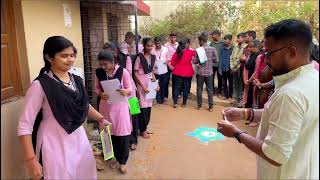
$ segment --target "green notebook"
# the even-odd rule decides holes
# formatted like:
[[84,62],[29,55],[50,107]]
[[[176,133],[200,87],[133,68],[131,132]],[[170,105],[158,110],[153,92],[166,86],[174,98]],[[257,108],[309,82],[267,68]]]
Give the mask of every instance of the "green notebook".
[[141,112],[140,109],[139,102],[137,97],[135,97],[128,99],[128,101],[130,110],[130,114],[133,115],[139,114]]

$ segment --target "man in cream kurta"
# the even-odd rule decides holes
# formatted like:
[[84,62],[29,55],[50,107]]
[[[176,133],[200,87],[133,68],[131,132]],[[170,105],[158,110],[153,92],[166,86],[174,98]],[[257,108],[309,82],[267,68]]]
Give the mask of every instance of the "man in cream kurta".
[[[238,141],[257,154],[257,171],[258,179],[319,179],[319,73],[309,61],[309,50],[312,39],[312,35],[310,27],[305,23],[299,20],[289,19],[271,25],[266,28],[265,33],[266,62],[273,72],[275,87],[275,91],[263,109],[247,109],[231,108],[227,109],[222,112],[226,120],[218,121],[218,131],[228,137],[235,137]],[[236,121],[242,119],[249,119],[257,122],[261,121],[256,137],[247,134],[236,127],[229,121]]]
[[313,64],[308,64],[289,72],[283,75],[274,77],[275,85],[275,92],[265,106],[260,126],[257,133],[257,138],[264,141],[262,146],[262,150],[266,156],[281,164],[279,168],[259,157],[257,159],[258,173],[258,177],[272,179],[287,178],[310,179],[319,178],[319,102],[319,74],[314,68]]

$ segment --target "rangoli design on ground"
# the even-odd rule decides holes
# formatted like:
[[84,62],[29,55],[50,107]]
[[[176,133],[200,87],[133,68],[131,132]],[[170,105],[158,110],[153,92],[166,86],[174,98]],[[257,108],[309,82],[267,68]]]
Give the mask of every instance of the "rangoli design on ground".
[[185,135],[197,138],[199,140],[204,143],[207,143],[211,141],[218,140],[223,140],[224,138],[224,136],[220,133],[217,130],[217,128],[201,127],[200,127],[191,132],[190,132]]

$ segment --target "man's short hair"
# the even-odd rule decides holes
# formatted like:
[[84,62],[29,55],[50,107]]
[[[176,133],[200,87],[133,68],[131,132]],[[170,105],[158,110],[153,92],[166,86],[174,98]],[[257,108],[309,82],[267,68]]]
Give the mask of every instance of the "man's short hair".
[[208,41],[208,33],[204,32],[203,32],[198,36],[198,40],[205,43],[206,42]]
[[138,35],[138,40],[141,40],[142,36],[140,35]]
[[211,33],[211,35],[219,35],[220,36],[221,35],[221,31],[217,29],[214,29]]
[[294,44],[295,46],[300,47],[305,51],[309,51],[310,48],[312,43],[312,33],[309,25],[308,25],[304,22],[300,20],[294,19],[287,19],[281,21],[274,24],[269,25],[265,30],[264,34],[265,38],[267,38],[271,37],[276,41],[286,41]]
[[251,36],[253,39],[254,41],[256,38],[256,32],[257,31],[251,30],[250,30],[245,33],[249,35],[247,36]]
[[159,42],[163,41],[162,40],[161,37],[158,36],[154,38],[154,43]]
[[232,39],[232,35],[230,34],[226,34],[228,35],[225,35],[223,39],[233,40]]
[[242,37],[242,38],[246,37],[246,33],[244,32],[242,32],[238,34],[237,37],[237,38]]
[[170,33],[169,37],[170,36],[177,36],[177,33]]
[[131,32],[127,32],[125,35],[126,40],[128,38],[134,38],[135,35]]

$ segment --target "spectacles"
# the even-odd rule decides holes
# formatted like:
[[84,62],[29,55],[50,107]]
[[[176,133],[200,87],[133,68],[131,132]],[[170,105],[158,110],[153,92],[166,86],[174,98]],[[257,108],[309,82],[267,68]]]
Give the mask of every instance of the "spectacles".
[[289,47],[290,46],[286,46],[282,47],[273,51],[269,52],[265,52],[265,57],[270,58],[270,57],[272,54],[281,50]]

